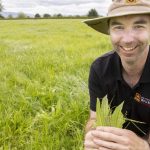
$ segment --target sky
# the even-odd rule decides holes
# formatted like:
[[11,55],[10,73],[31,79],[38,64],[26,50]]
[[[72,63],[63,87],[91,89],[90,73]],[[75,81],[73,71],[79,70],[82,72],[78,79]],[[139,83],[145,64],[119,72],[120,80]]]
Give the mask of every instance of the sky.
[[112,0],[1,0],[2,4],[4,7],[3,13],[4,12],[23,12],[27,14],[34,14],[38,13],[42,15],[45,13],[50,13],[48,14],[52,15],[60,13],[63,15],[86,15],[90,9],[95,8],[99,14],[105,16],[107,12],[107,9],[110,4]]

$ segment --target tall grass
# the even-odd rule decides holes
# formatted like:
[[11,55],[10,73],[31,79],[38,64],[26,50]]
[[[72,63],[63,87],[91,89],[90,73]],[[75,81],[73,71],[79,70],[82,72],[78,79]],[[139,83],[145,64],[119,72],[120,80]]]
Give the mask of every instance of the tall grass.
[[84,131],[84,127],[89,114],[89,100],[87,84],[88,82],[88,74],[90,65],[93,60],[111,48],[107,38],[89,28],[81,22],[81,20],[47,20],[1,20],[0,23],[0,75],[0,149],[7,150],[19,150],[17,149],[30,150],[78,150],[82,149]]

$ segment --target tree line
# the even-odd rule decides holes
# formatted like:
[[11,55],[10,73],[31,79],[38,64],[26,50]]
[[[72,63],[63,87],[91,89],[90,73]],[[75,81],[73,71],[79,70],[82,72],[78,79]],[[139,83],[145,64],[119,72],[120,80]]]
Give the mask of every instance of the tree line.
[[[90,9],[87,14],[87,15],[82,16],[78,15],[74,15],[74,16],[72,15],[66,16],[60,13],[52,15],[48,13],[46,13],[42,15],[41,15],[38,13],[36,13],[33,17],[29,16],[23,12],[19,12],[17,16],[15,17],[11,14],[7,16],[7,19],[27,19],[31,18],[38,19],[47,18],[45,19],[52,18],[91,18],[98,17],[99,15],[96,9],[94,8],[92,9]],[[3,10],[3,6],[1,4],[0,9],[1,12]],[[5,19],[1,14],[0,17],[1,19]]]
[[[84,17],[98,17],[99,15],[97,11],[95,10],[97,9],[92,9],[90,10],[89,10],[88,14],[84,16],[77,15],[73,16],[69,15],[70,16],[64,16],[64,15],[60,13],[52,15],[51,15],[47,13],[46,13],[42,15],[41,15],[38,13],[35,14],[33,18],[63,18],[67,17],[65,18],[69,17],[67,18],[72,17],[73,19],[73,17],[77,18]],[[20,12],[17,17],[18,18],[31,18],[25,14],[26,13]],[[12,16],[8,16],[8,18],[12,18]]]
[[[38,13],[34,15],[34,17],[29,16],[27,15],[23,12],[19,12],[17,16],[18,17],[14,17],[13,15],[10,14],[10,16],[9,14],[7,18],[9,19],[13,19],[15,18],[20,19],[33,18],[37,19],[42,18],[83,18],[87,17],[91,18],[98,17],[99,15],[96,9],[94,8],[93,8],[89,10],[87,14],[87,15],[82,16],[78,15],[73,16],[69,15],[71,16],[65,16],[60,13],[53,15],[49,15],[51,14],[46,13],[42,15],[41,15]],[[0,1],[0,12],[2,12],[4,8],[4,6],[2,4],[1,0]],[[5,17],[0,14],[0,18],[3,19],[5,19]]]

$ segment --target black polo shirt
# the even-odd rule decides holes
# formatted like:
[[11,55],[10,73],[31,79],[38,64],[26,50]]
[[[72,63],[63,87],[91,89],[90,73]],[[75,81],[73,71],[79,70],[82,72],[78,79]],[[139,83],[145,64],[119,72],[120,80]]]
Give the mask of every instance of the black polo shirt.
[[[124,104],[122,109],[122,113],[128,118],[139,121],[144,122],[146,123],[144,124],[138,123],[137,122],[135,126],[133,123],[126,122],[123,124],[123,128],[127,127],[127,129],[131,130],[140,136],[144,136],[144,133],[148,134],[148,132],[150,129],[150,50],[149,52],[143,72],[139,81],[136,85],[132,88],[126,83],[122,76],[122,67],[121,63],[120,58],[116,52],[112,51],[98,58],[92,63],[90,71],[89,80],[90,105],[90,109],[94,111],[96,111],[96,99],[98,98],[102,99],[106,94],[111,108],[114,108],[114,106],[118,106],[123,100]],[[142,132],[137,128],[139,128],[144,132]]]

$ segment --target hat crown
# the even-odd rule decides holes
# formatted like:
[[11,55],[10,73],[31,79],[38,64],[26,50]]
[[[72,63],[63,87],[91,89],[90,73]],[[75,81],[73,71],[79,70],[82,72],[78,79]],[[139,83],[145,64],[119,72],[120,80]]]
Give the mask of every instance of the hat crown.
[[[137,12],[139,11],[137,10],[142,11],[142,8],[144,12],[145,11],[144,7],[145,8],[149,11],[150,11],[150,0],[112,0],[112,4],[110,6],[108,10],[108,16],[113,14],[114,15],[113,11],[114,11],[119,14],[121,8],[126,7],[126,11],[128,12],[128,9],[130,13],[131,9],[134,9],[131,11],[135,11]],[[118,9],[118,13],[117,11]]]

